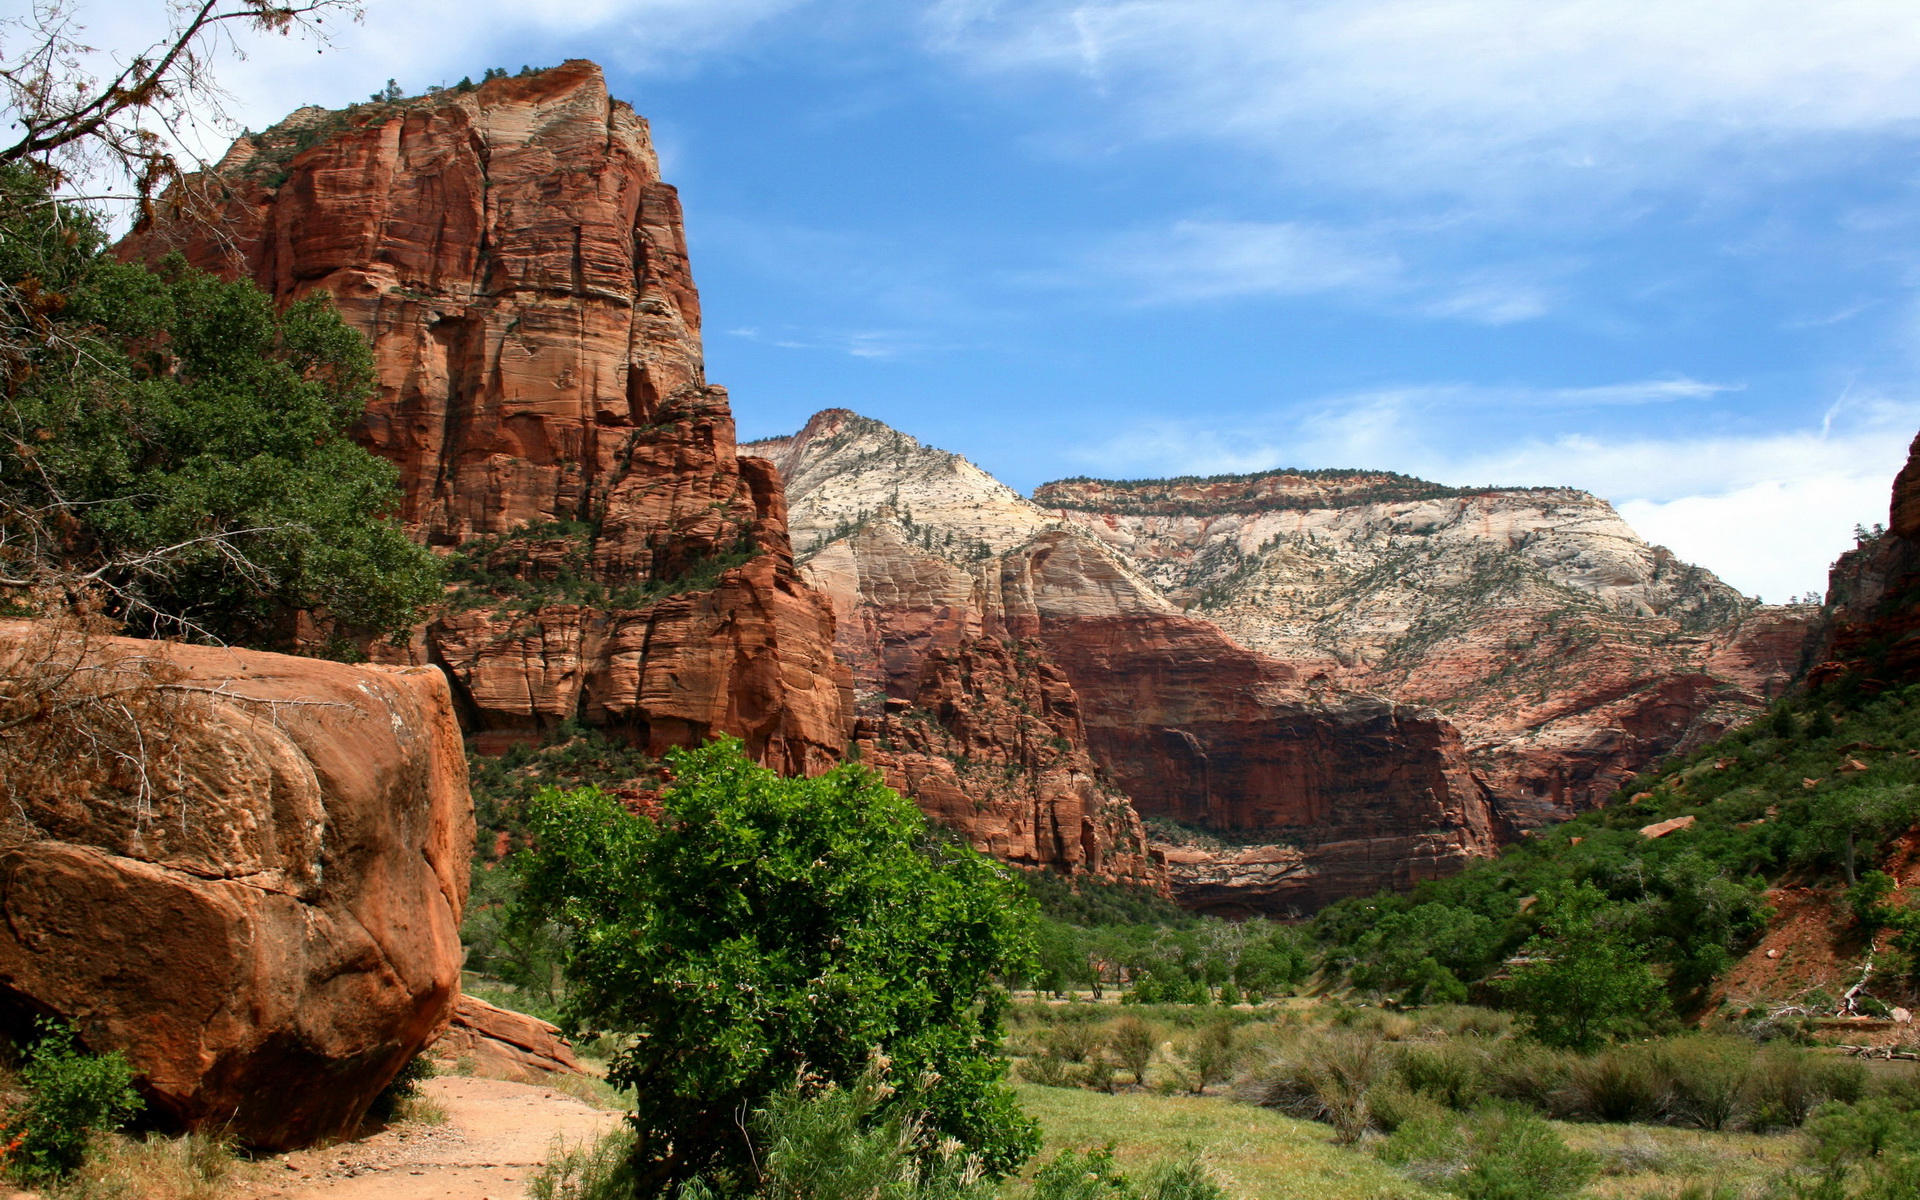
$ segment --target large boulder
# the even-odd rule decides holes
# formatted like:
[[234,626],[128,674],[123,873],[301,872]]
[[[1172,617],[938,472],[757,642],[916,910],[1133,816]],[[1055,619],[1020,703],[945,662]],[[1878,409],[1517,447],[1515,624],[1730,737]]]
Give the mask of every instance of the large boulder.
[[374,1096],[447,1024],[458,990],[462,957],[459,933],[474,829],[464,758],[446,679],[437,669],[355,666],[272,654],[95,636],[66,625],[0,621],[0,816],[0,1015],[18,1030],[39,1015],[73,1022],[88,1048],[125,1052],[155,1113],[177,1127],[221,1129],[256,1147],[285,1148],[353,1133]]

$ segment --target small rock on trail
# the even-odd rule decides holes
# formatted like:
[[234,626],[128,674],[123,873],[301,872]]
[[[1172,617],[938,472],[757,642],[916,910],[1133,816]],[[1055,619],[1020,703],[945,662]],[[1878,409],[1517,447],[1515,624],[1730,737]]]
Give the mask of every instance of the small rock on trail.
[[476,1078],[444,1077],[426,1081],[423,1092],[449,1112],[446,1125],[409,1124],[392,1127],[362,1140],[276,1156],[265,1161],[258,1177],[238,1193],[248,1200],[516,1200],[526,1194],[527,1179],[546,1161],[556,1135],[572,1144],[594,1138],[616,1127],[621,1114],[598,1109],[553,1088]]

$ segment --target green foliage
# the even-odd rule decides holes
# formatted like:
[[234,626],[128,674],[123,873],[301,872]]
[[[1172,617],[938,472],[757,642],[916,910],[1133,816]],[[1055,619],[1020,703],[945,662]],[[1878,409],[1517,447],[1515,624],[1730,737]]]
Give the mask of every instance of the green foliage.
[[[927,1113],[889,1102],[895,1094],[886,1060],[877,1056],[852,1084],[816,1083],[803,1078],[776,1092],[749,1122],[759,1176],[752,1184],[752,1194],[765,1200],[960,1200],[992,1197],[992,1187],[983,1180],[979,1159],[966,1153],[958,1142],[930,1136]],[[708,1191],[724,1190],[702,1180]]]
[[1548,1044],[1587,1051],[1612,1038],[1645,1028],[1661,1011],[1665,994],[1648,968],[1642,949],[1624,937],[1620,910],[1592,885],[1583,884],[1546,901],[1547,914],[1539,935],[1524,947],[1529,960],[1515,966],[1500,990],[1528,1018],[1531,1035]]
[[[1423,964],[1427,957],[1470,988],[1495,972],[1538,932],[1546,907],[1522,902],[1585,884],[1607,897],[1616,933],[1662,975],[1674,1007],[1691,1010],[1709,994],[1708,983],[1755,942],[1768,920],[1764,887],[1791,871],[1803,881],[1849,883],[1878,866],[1886,843],[1920,818],[1920,762],[1897,750],[1920,742],[1920,686],[1896,687],[1873,693],[1838,687],[1781,701],[1771,715],[1635,780],[1609,806],[1537,835],[1454,877],[1422,884],[1411,893],[1344,900],[1320,912],[1312,927],[1328,969],[1384,997],[1411,998],[1446,994],[1445,981]],[[1911,957],[1920,953],[1920,912],[1889,906],[1870,881],[1856,896],[1862,920],[1894,929],[1896,946]],[[1695,817],[1693,826],[1654,840],[1639,835],[1644,825],[1682,815]],[[1421,934],[1428,927],[1485,932],[1461,945]]]
[[398,1117],[406,1103],[422,1094],[419,1086],[436,1075],[432,1061],[424,1052],[408,1061],[384,1089],[376,1095],[367,1112],[366,1119],[368,1123],[378,1125],[390,1123]]
[[1488,1105],[1463,1122],[1451,1116],[1411,1121],[1394,1132],[1377,1150],[1382,1160],[1397,1166],[1417,1180],[1472,1200],[1554,1200],[1579,1194],[1597,1174],[1599,1165],[1594,1155],[1570,1150],[1542,1117],[1512,1105]]
[[133,1070],[117,1050],[100,1056],[84,1053],[70,1028],[52,1022],[42,1022],[39,1041],[28,1051],[20,1077],[29,1097],[23,1106],[8,1114],[0,1128],[0,1139],[11,1147],[6,1160],[12,1175],[29,1184],[51,1183],[71,1174],[85,1162],[90,1138],[97,1132],[115,1129],[139,1112],[143,1104],[133,1087]]
[[735,1115],[786,1084],[803,1068],[845,1086],[860,1076],[870,1052],[885,1047],[901,1082],[898,1102],[925,1112],[929,1132],[959,1140],[991,1176],[1006,1173],[1032,1153],[1037,1135],[1005,1085],[999,1039],[1003,1002],[993,980],[1022,963],[1030,951],[1029,910],[1000,865],[931,835],[920,812],[856,764],[810,779],[784,779],[747,761],[735,740],[669,755],[674,784],[664,794],[658,823],[634,816],[598,789],[542,792],[529,807],[534,849],[524,857],[523,920],[556,922],[567,929],[565,1010],[574,1025],[633,1035],[612,1063],[608,1079],[635,1092],[636,1163],[642,1190],[651,1194],[695,1175],[738,1172],[751,1161]]
[[439,591],[436,561],[387,516],[398,505],[397,473],[346,436],[371,389],[371,351],[321,294],[276,312],[272,300],[248,281],[226,282],[190,269],[176,256],[152,272],[105,255],[101,229],[82,212],[50,202],[42,182],[19,168],[0,169],[0,281],[10,286],[0,314],[12,343],[0,416],[0,508],[16,555],[32,543],[38,569],[96,576],[109,611],[143,633],[190,631],[267,646],[283,641],[296,611],[320,611],[350,629],[387,633],[404,628]]
[[632,1200],[636,1193],[634,1166],[635,1135],[630,1127],[622,1126],[590,1142],[570,1146],[557,1137],[548,1153],[546,1163],[528,1180],[527,1193],[531,1200]]
[[1065,1148],[1035,1172],[1028,1200],[1228,1200],[1229,1193],[1199,1155],[1193,1152],[1152,1162],[1137,1185],[1116,1167],[1112,1143],[1082,1152]]

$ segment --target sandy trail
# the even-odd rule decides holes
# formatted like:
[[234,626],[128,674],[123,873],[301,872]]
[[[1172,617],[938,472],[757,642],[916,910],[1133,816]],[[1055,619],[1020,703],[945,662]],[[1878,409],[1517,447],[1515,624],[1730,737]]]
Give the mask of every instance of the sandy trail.
[[359,1141],[266,1159],[257,1178],[238,1192],[248,1200],[517,1200],[525,1195],[527,1179],[545,1162],[556,1134],[573,1143],[589,1139],[618,1125],[620,1114],[596,1109],[564,1093],[548,1088],[486,1079],[446,1077],[426,1081],[423,1090],[448,1111],[448,1123],[438,1126],[409,1125],[392,1128]]

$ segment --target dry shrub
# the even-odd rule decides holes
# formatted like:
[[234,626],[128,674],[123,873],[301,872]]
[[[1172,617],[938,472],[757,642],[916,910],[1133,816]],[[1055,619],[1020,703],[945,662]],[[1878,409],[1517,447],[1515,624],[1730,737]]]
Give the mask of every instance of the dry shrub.
[[1488,1044],[1478,1037],[1458,1037],[1435,1042],[1405,1044],[1396,1048],[1392,1056],[1395,1069],[1405,1087],[1446,1107],[1458,1110],[1472,1109],[1489,1096],[1488,1062],[1495,1055]]
[[1420,1036],[1428,1037],[1441,1036],[1445,1037],[1474,1036],[1485,1038],[1504,1038],[1513,1035],[1516,1020],[1512,1013],[1467,1005],[1441,1005],[1417,1013]]
[[1654,1052],[1657,1064],[1668,1080],[1670,1095],[1669,1112],[1674,1119],[1716,1132],[1731,1127],[1744,1111],[1756,1048],[1744,1039],[1702,1036],[1675,1039],[1660,1046]]
[[1158,1039],[1153,1027],[1136,1017],[1129,1016],[1116,1021],[1107,1032],[1107,1044],[1120,1065],[1130,1072],[1136,1085],[1144,1084],[1145,1074],[1153,1059]]
[[0,652],[0,815],[14,841],[86,830],[91,841],[105,834],[135,836],[159,816],[170,798],[182,751],[178,731],[192,724],[203,699],[182,681],[185,674],[168,660],[163,643],[121,644],[109,640],[106,624],[98,619],[80,615],[14,623],[5,627]]
[[1357,1142],[1372,1122],[1370,1096],[1376,1085],[1386,1081],[1391,1069],[1378,1035],[1366,1032],[1334,1031],[1322,1035],[1302,1037],[1289,1049],[1246,1078],[1235,1091],[1240,1098],[1302,1118],[1320,1121],[1332,1125],[1341,1144]]
[[176,1138],[153,1135],[141,1139],[114,1134],[98,1138],[84,1165],[59,1189],[60,1200],[217,1200],[229,1194],[248,1172],[227,1139],[204,1133],[192,1133]]
[[1857,1101],[1866,1089],[1866,1070],[1858,1061],[1830,1059],[1798,1047],[1776,1044],[1767,1047],[1753,1059],[1743,1101],[1747,1109],[1749,1124],[1757,1130],[1800,1126],[1817,1107],[1829,1100]]
[[1545,1111],[1551,1110],[1567,1085],[1575,1064],[1581,1060],[1574,1053],[1526,1041],[1509,1041],[1501,1042],[1498,1054],[1490,1055],[1486,1063],[1487,1086],[1492,1095]]
[[1243,1045],[1233,1024],[1227,1021],[1217,1021],[1189,1037],[1179,1051],[1183,1080],[1188,1090],[1195,1094],[1202,1094],[1206,1087],[1232,1079],[1242,1057]]
[[1654,1055],[1639,1047],[1613,1047],[1591,1057],[1575,1061],[1555,1114],[1569,1118],[1618,1123],[1653,1121],[1664,1115],[1668,1105],[1669,1083]]

